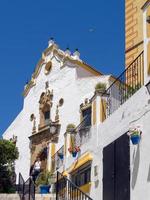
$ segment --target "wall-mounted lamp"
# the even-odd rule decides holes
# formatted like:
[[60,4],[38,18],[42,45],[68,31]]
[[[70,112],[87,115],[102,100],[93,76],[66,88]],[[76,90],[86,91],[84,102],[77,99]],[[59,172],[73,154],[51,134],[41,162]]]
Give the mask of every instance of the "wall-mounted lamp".
[[50,132],[51,134],[55,134],[57,129],[58,128],[54,125],[51,125],[50,128]]
[[148,92],[150,96],[150,81],[145,85],[148,91]]
[[147,16],[146,20],[148,24],[149,23],[150,25],[150,16]]

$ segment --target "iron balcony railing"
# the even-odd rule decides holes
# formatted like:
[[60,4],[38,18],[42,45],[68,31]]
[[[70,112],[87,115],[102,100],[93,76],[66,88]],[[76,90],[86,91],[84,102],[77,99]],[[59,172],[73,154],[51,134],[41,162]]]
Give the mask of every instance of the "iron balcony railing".
[[[109,116],[120,107],[120,105],[124,104],[127,100],[143,86],[144,82],[144,51],[142,51],[138,57],[129,65],[126,69],[110,86],[107,90],[102,96],[107,101],[103,101],[103,111],[106,119]],[[104,103],[105,102],[105,106]]]
[[55,172],[56,171],[63,165],[64,161],[64,146],[63,146],[52,156],[51,160],[52,164],[52,172]]
[[91,127],[89,122],[91,121],[91,115],[87,115],[76,129],[76,134],[74,135],[75,139],[74,138],[75,146],[79,146],[79,147],[84,144],[88,142],[91,137]]
[[81,190],[72,182],[60,173],[58,172],[57,173],[56,191],[56,200],[92,200],[92,198],[90,197]]

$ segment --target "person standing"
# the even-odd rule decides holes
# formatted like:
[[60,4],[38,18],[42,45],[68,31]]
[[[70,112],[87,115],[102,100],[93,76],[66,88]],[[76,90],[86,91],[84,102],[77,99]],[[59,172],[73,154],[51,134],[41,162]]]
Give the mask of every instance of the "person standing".
[[33,170],[33,181],[35,182],[38,176],[41,171],[41,163],[40,158],[37,158],[37,159],[34,165]]

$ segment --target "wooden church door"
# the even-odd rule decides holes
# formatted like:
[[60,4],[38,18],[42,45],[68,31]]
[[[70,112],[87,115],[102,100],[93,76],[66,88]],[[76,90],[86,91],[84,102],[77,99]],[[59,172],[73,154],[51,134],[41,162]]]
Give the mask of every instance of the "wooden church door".
[[130,153],[129,142],[129,138],[127,134],[125,134],[119,138],[112,143],[105,147],[103,151],[103,200],[130,200]]

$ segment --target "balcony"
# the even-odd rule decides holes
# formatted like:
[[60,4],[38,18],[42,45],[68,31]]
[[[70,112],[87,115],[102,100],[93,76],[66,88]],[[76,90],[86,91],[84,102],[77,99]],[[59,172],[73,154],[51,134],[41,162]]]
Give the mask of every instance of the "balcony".
[[76,134],[74,135],[75,139],[74,140],[75,146],[79,146],[79,147],[88,142],[91,137],[91,126],[88,125],[92,123],[89,123],[90,120],[91,122],[91,115],[86,115],[84,119],[76,129]]
[[54,122],[50,122],[45,125],[39,128],[38,132],[36,132],[30,136],[29,137],[30,140],[32,141],[37,140],[37,138],[42,141],[43,140],[47,139],[45,140],[49,141],[50,140],[53,142],[57,142],[59,134],[60,128],[60,124]]
[[60,168],[61,168],[62,165],[63,167],[64,159],[64,146],[63,146],[52,156],[51,161],[52,166],[51,167],[51,172],[55,173],[53,172],[55,172]]
[[141,53],[126,69],[110,86],[107,90],[102,96],[102,97],[105,101],[103,101],[103,108],[102,112],[104,113],[105,119],[111,115],[114,112],[140,89],[144,84],[144,52],[142,51]]

